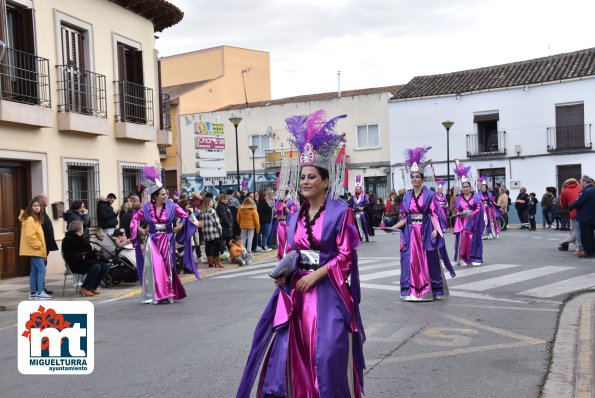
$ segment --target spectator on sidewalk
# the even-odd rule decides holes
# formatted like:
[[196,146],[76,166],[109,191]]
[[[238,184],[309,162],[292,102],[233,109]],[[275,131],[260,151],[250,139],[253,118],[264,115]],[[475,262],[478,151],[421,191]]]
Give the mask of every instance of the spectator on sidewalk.
[[18,218],[22,224],[19,251],[19,255],[23,257],[30,257],[30,293],[28,298],[31,300],[51,300],[53,297],[44,291],[46,268],[45,261],[47,257],[47,253],[43,229],[44,217],[40,197],[34,197],[29,203],[26,209],[22,210]]
[[542,221],[543,225],[543,229],[551,229],[553,220],[552,215],[553,217],[552,209],[554,196],[550,188],[551,187],[546,187],[546,191],[543,195],[540,202],[542,211],[542,215],[543,219]]
[[236,236],[235,239],[229,241],[230,252],[230,256],[231,262],[237,264],[241,266],[248,265],[251,263],[251,258],[247,251],[242,244],[242,240],[240,236]]
[[500,187],[499,191],[499,195],[497,201],[497,205],[500,209],[502,212],[502,216],[504,220],[504,226],[501,231],[503,231],[507,230],[508,222],[508,214],[509,198],[506,192],[506,188],[504,187]]
[[97,218],[99,226],[104,230],[104,232],[111,236],[111,235],[118,224],[117,213],[113,210],[112,205],[116,199],[116,195],[113,193],[109,193],[105,199],[101,198],[99,199],[97,207]]
[[529,216],[530,230],[535,231],[536,229],[536,218],[537,204],[540,202],[536,199],[536,195],[533,191],[529,194],[530,200],[529,198],[529,203],[528,212]]
[[228,205],[229,201],[229,196],[226,194],[220,194],[218,200],[216,211],[220,221],[222,229],[221,236],[223,246],[229,249],[228,243],[233,236],[233,216],[231,211]]
[[272,250],[268,245],[268,241],[271,228],[272,216],[273,212],[273,208],[267,199],[265,192],[260,192],[258,195],[257,210],[260,226],[260,231],[258,241],[258,243],[263,251],[267,252]]
[[581,241],[584,253],[577,256],[581,258],[590,258],[595,257],[595,190],[593,186],[593,179],[585,174],[580,181],[582,188],[581,192],[577,200],[569,206],[569,210],[577,209],[577,213],[576,217],[579,222],[580,226]]
[[520,229],[529,229],[530,226],[529,221],[529,210],[530,198],[526,191],[526,187],[521,187],[515,203],[515,208],[517,212],[521,225]]
[[239,193],[234,191],[233,189],[228,189],[226,192],[229,198],[228,205],[229,210],[231,211],[233,224],[232,232],[232,236],[240,236],[240,228],[237,222],[237,214],[240,206],[239,197]]
[[570,222],[569,211],[567,207],[562,207],[561,202],[561,195],[555,197],[553,201],[553,207],[555,212],[560,220],[560,231],[570,231]]
[[237,217],[238,224],[240,225],[242,242],[250,255],[254,254],[251,251],[254,235],[260,231],[260,222],[255,203],[250,197],[246,197],[239,209]]
[[101,281],[109,269],[109,264],[99,261],[89,242],[84,239],[83,234],[83,223],[79,220],[72,220],[68,226],[68,230],[62,242],[62,252],[66,263],[72,272],[78,274],[86,274],[85,279],[80,289],[81,294],[86,297],[94,296],[100,293],[97,290]]
[[[44,263],[47,269],[47,259],[51,251],[58,251],[58,246],[55,240],[54,233],[53,225],[51,220],[47,212],[48,198],[46,194],[41,192],[36,195],[41,205],[43,212],[44,221],[42,225],[47,254],[45,260],[44,258]],[[44,292],[49,295],[53,295],[53,291],[47,290],[44,284]]]
[[559,250],[564,251],[568,251],[570,243],[576,242],[574,255],[584,254],[580,237],[580,225],[576,217],[576,209],[571,210],[567,208],[578,198],[582,188],[578,185],[578,181],[574,178],[570,178],[563,183],[563,188],[560,197],[561,206],[569,210],[570,221],[571,225],[569,237],[560,243]]
[[78,200],[74,200],[69,210],[62,215],[67,224],[67,229],[72,221],[77,220],[81,221],[83,225],[83,237],[89,242],[89,228],[91,223],[88,211],[85,207],[84,202]]
[[222,228],[218,215],[214,208],[214,201],[212,197],[205,197],[202,202],[201,207],[201,219],[203,222],[203,233],[205,241],[205,250],[207,257],[208,267],[224,268],[220,261],[221,246],[220,243]]

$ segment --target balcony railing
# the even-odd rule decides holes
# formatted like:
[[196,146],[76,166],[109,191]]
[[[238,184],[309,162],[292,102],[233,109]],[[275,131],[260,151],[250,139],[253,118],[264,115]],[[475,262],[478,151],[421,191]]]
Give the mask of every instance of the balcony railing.
[[164,130],[171,131],[171,99],[170,95],[166,94],[161,94],[160,97],[160,130]]
[[0,64],[0,83],[2,100],[12,101],[22,103],[41,106],[47,108],[51,108],[49,66],[49,61],[47,59],[14,49],[8,48]]
[[115,118],[116,122],[124,122],[154,126],[153,105],[153,90],[149,88],[133,83],[126,81],[115,81],[116,92],[115,97],[116,113]]
[[506,154],[506,131],[495,131],[491,133],[471,134],[467,134],[466,138],[467,152],[467,157],[490,156],[501,156]]
[[100,74],[66,65],[58,65],[58,74],[59,98],[60,102],[58,108],[60,112],[71,112],[86,115],[107,118],[106,77]]
[[584,125],[558,127],[551,127],[547,128],[547,150],[551,152],[555,151],[580,150],[592,149],[591,132],[591,124],[586,124]]
[[265,156],[263,166],[265,169],[280,168],[283,159],[293,157],[299,156],[296,150],[290,151],[292,150],[284,150],[278,149],[280,150],[265,150]]

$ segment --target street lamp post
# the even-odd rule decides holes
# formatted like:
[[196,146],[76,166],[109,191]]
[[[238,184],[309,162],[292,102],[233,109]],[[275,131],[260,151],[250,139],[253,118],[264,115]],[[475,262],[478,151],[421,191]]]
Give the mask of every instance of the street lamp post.
[[448,120],[443,122],[442,123],[442,124],[446,130],[447,134],[447,194],[446,196],[450,202],[450,170],[449,163],[450,159],[449,152],[449,131],[452,126],[453,126],[454,122]]
[[229,119],[230,122],[234,125],[235,131],[236,156],[236,166],[237,188],[237,192],[241,192],[241,186],[239,168],[239,158],[238,135],[238,126],[242,120],[242,118],[238,116],[233,115]]
[[256,145],[250,145],[249,148],[251,150],[252,154],[252,161],[253,165],[252,170],[252,178],[254,185],[254,191],[256,191],[255,169],[255,152],[258,148],[258,146]]

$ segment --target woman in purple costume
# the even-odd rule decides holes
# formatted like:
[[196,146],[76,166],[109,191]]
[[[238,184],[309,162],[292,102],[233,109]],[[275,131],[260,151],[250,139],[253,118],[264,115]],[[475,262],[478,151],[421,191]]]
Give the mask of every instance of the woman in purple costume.
[[471,167],[465,167],[461,162],[455,170],[455,174],[460,177],[462,184],[462,192],[457,198],[455,202],[455,210],[458,215],[456,219],[453,231],[455,235],[455,254],[454,259],[461,265],[479,265],[483,264],[483,246],[482,237],[485,225],[481,193],[472,193],[471,184],[466,177]]
[[446,197],[443,192],[443,189],[445,180],[441,179],[436,180],[437,188],[435,197],[438,203],[443,216],[446,221],[446,228],[448,228],[449,212],[448,205],[448,201]]
[[501,215],[502,213],[498,207],[492,193],[488,189],[488,181],[486,177],[481,177],[477,179],[480,182],[482,202],[484,211],[484,220],[485,226],[482,239],[488,239],[499,238],[500,234],[500,230],[497,221],[497,217]]
[[[405,194],[401,207],[401,220],[392,228],[402,229],[401,238],[401,276],[400,280],[401,288],[401,298],[406,301],[430,301],[443,298],[447,289],[442,273],[440,261],[440,250],[444,248],[444,239],[442,235],[441,219],[444,221],[434,193],[424,185],[424,176],[423,171],[425,167],[423,157],[430,147],[423,148],[419,147],[406,151],[407,158],[405,163],[410,172],[411,181],[413,188]],[[455,276],[454,270],[445,262],[446,266],[453,277]]]
[[[178,205],[167,199],[167,193],[155,175],[152,177],[145,167],[145,175],[149,174],[148,179],[154,182],[149,184],[150,201],[134,214],[130,225],[131,235],[131,240],[137,251],[141,251],[141,247],[138,243],[138,230],[141,221],[146,221],[148,232],[143,255],[136,257],[142,259],[137,265],[142,288],[142,302],[155,304],[162,303],[172,303],[187,296],[175,268],[175,250],[174,235],[177,234],[176,239],[185,246],[184,261],[185,267],[194,272],[198,280],[200,279],[193,259],[191,239],[197,227],[188,220],[188,214]],[[173,224],[176,217],[182,218],[175,228]]]
[[278,222],[277,227],[278,260],[283,257],[287,240],[287,220],[297,211],[298,203],[292,198],[288,196],[290,192],[286,190],[282,199],[278,200],[275,206],[275,217]]
[[[342,138],[331,133],[333,126],[341,116],[325,123],[323,111],[317,111],[310,115],[295,116],[286,120],[288,128],[295,138],[294,143],[300,151],[300,188],[305,200],[298,212],[288,220],[288,235],[285,258],[295,255],[296,261],[292,269],[285,268],[282,273],[274,275],[277,288],[256,328],[250,353],[237,394],[241,398],[249,397],[260,368],[256,397],[361,397],[363,393],[363,344],[365,337],[359,310],[360,295],[356,248],[359,242],[352,211],[340,200],[336,199],[337,191],[342,185],[342,172],[337,168],[335,151]],[[328,136],[319,146],[321,133]]]

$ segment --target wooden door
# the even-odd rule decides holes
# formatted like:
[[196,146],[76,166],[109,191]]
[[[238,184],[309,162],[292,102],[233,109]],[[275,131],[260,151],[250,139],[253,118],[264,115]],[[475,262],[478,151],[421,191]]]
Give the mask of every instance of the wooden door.
[[19,210],[18,201],[18,195],[21,184],[19,177],[19,169],[10,167],[0,167],[0,279],[8,278],[26,274],[26,272],[20,264],[20,260],[18,254],[18,248],[20,235],[19,233],[20,227],[17,219]]

